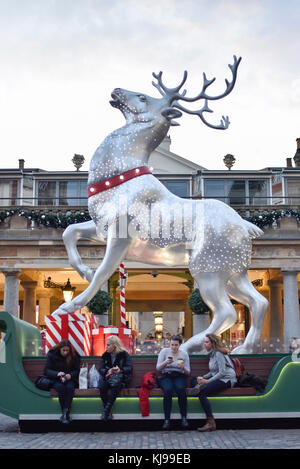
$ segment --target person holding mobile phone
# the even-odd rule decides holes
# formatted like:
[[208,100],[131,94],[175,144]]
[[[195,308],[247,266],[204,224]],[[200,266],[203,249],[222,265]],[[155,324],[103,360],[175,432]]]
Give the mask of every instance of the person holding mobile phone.
[[71,406],[74,395],[75,388],[78,387],[78,381],[80,369],[80,358],[76,351],[68,340],[62,340],[59,344],[55,345],[47,354],[47,360],[45,366],[44,374],[53,380],[53,384],[52,387],[57,391],[62,414],[60,418],[60,423],[67,424],[71,422],[70,414]]
[[190,362],[188,353],[179,349],[182,342],[181,336],[172,336],[170,340],[170,346],[161,350],[158,357],[156,368],[161,373],[160,386],[163,390],[164,395],[163,402],[165,420],[162,428],[166,430],[170,429],[170,420],[172,405],[172,401],[173,391],[175,391],[178,397],[178,402],[182,419],[181,424],[182,428],[187,429],[189,426],[187,420],[187,399],[186,392],[187,382],[186,378],[190,373]]
[[132,372],[132,365],[130,355],[122,344],[118,336],[111,336],[107,338],[105,354],[104,352],[101,358],[99,370],[100,375],[99,382],[99,389],[104,408],[101,419],[107,422],[113,405],[122,388],[128,386]]

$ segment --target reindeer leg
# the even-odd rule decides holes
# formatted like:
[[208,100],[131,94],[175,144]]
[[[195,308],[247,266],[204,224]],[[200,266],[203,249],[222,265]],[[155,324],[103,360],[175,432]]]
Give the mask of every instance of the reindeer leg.
[[97,269],[89,286],[79,295],[70,302],[62,304],[52,315],[72,313],[84,307],[95,295],[101,287],[102,284],[109,279],[114,272],[119,266],[126,255],[132,241],[130,238],[126,238],[122,239],[114,238],[108,235],[106,252],[103,260],[101,264]]
[[213,312],[214,314],[212,322],[207,329],[192,337],[179,347],[188,353],[200,351],[206,334],[212,333],[218,335],[222,333],[233,325],[236,320],[236,312],[228,296],[227,289],[228,274],[224,272],[202,272],[195,275],[195,279],[199,287],[200,293],[203,299]]
[[255,348],[260,340],[260,336],[265,314],[268,308],[268,302],[266,298],[257,291],[251,282],[246,271],[241,274],[237,274],[230,278],[228,285],[228,291],[231,297],[240,302],[248,307],[251,313],[251,326],[243,345],[237,347],[231,352],[238,354],[247,353],[245,354],[253,353]]
[[63,239],[68,255],[70,264],[79,274],[83,278],[91,282],[91,281],[95,272],[83,263],[78,251],[77,246],[78,240],[84,238],[90,240],[97,238],[95,222],[91,221],[75,224],[69,225],[66,229],[63,234]]

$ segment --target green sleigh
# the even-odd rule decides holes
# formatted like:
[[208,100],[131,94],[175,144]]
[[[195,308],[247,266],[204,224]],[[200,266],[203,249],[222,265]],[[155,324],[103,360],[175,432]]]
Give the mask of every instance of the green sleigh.
[[[40,331],[33,326],[5,312],[0,312],[0,330],[6,334],[0,346],[0,412],[16,419],[20,422],[33,421],[56,421],[60,415],[60,410],[58,398],[49,392],[38,390],[26,372],[23,365],[25,357],[35,360],[41,359],[41,342]],[[216,419],[272,419],[300,418],[300,362],[292,360],[291,354],[280,355],[272,368],[268,378],[267,386],[264,392],[253,395],[233,395],[209,397],[213,411]],[[134,396],[118,397],[113,407],[114,421],[147,421],[163,419],[162,396],[149,397],[150,411],[150,416],[142,419],[140,409],[138,393]],[[85,421],[98,420],[102,410],[102,404],[98,395],[83,397],[74,397],[72,408],[72,417],[74,421],[78,420]],[[188,397],[188,419],[202,419],[204,416],[197,397]],[[180,415],[176,398],[174,398],[172,416]],[[134,362],[141,357],[132,357]]]

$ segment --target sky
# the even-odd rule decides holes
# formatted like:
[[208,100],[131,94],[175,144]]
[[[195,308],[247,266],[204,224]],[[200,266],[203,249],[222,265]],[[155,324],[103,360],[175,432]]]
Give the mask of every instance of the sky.
[[227,64],[233,63],[233,55],[242,56],[235,87],[226,98],[210,103],[214,113],[205,115],[211,123],[218,124],[222,115],[229,116],[231,124],[228,130],[214,130],[204,125],[197,116],[184,114],[178,121],[181,125],[170,129],[171,151],[209,169],[226,169],[222,158],[229,152],[237,158],[233,169],[247,169],[254,170],[272,166],[285,166],[287,157],[293,157],[296,151],[296,140],[300,133],[300,2],[295,0],[28,0],[0,0],[0,136],[1,168],[18,167],[18,159],[23,158],[27,167],[61,171],[75,169],[71,160],[75,153],[85,155],[83,170],[88,170],[89,162],[95,150],[108,134],[125,123],[121,112],[109,105],[111,91],[118,87],[159,97],[158,91],[152,86],[152,72],[163,71],[164,84],[171,87],[180,83],[185,69],[189,72],[185,86],[188,97],[198,94],[202,87],[202,73],[206,72],[208,78],[216,77],[216,82],[210,87],[211,94],[218,94],[225,89],[225,79],[232,76]]

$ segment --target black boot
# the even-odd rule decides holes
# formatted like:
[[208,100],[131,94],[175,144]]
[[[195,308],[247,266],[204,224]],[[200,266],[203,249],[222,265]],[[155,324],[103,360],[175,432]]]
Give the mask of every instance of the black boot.
[[111,402],[107,402],[105,406],[104,405],[104,410],[101,416],[101,420],[106,421],[109,419],[110,413],[112,407],[112,403]]
[[188,421],[187,421],[186,417],[182,417],[181,423],[181,427],[184,429],[188,429],[189,427]]
[[73,421],[72,420],[70,416],[70,409],[68,409],[66,415],[69,422]]
[[170,420],[168,419],[167,418],[164,422],[164,423],[162,427],[163,430],[169,430],[171,426],[170,424]]
[[70,417],[68,416],[69,412],[69,409],[68,408],[64,408],[63,411],[62,415],[60,419],[60,422],[64,424],[69,424],[70,422]]

